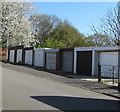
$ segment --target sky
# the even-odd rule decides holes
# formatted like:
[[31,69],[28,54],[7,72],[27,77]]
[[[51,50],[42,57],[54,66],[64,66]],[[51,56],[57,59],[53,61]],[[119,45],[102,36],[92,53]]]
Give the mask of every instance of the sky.
[[67,19],[73,26],[79,30],[79,32],[85,35],[89,35],[91,34],[91,30],[90,26],[93,25],[97,27],[99,27],[100,23],[100,18],[101,18],[105,17],[106,13],[106,12],[109,8],[113,8],[116,7],[117,3],[118,2],[35,2],[34,4],[37,8],[38,9],[37,12],[38,13],[42,14],[55,15],[61,19]]

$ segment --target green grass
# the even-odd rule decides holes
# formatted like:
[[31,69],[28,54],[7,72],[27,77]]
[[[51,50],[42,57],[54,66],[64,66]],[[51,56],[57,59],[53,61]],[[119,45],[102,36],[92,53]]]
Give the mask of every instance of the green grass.
[[102,82],[98,82],[101,84],[108,85],[106,83],[101,81]]
[[0,58],[0,62],[5,62],[6,64],[6,59],[4,59]]

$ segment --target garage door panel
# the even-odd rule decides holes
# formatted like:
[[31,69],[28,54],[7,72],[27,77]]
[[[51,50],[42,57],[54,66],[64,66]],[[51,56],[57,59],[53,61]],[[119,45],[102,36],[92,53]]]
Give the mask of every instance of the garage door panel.
[[25,53],[25,64],[32,65],[32,59],[33,51],[31,50],[27,50]]
[[44,52],[42,51],[35,51],[34,64],[35,66],[39,67],[43,67],[44,65]]
[[17,63],[22,62],[22,49],[18,49],[17,52]]
[[14,63],[14,56],[15,50],[10,50],[9,61],[13,63]]
[[101,65],[101,75],[104,77],[113,77],[113,75],[111,71],[113,71],[113,67],[115,67],[114,72],[114,77],[118,78],[118,52],[100,52],[99,55],[99,62]]
[[77,52],[77,73],[81,74],[82,75],[91,75],[92,69],[92,51],[81,51]]
[[48,69],[55,70],[56,68],[56,53],[46,53],[46,68]]
[[101,52],[100,55],[100,60],[99,61],[101,65],[118,65],[118,52]]
[[72,68],[73,58],[73,52],[71,51],[63,51],[62,58],[62,71],[68,72],[72,72]]

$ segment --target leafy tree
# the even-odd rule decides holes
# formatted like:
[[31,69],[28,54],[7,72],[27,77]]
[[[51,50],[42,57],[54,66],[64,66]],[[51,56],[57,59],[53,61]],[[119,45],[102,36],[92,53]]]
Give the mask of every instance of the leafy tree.
[[45,42],[43,46],[43,47],[52,48],[56,48],[54,49],[59,48],[65,48],[66,46],[63,41],[59,40],[55,38],[47,38],[49,39],[45,40]]
[[85,36],[82,34],[78,32],[78,30],[73,27],[69,22],[65,20],[65,21],[59,23],[59,24],[53,31],[50,35],[50,37],[55,38],[53,39],[58,39],[58,40],[63,42],[65,47],[68,48],[72,47],[76,47],[85,46],[86,44],[84,38]]
[[84,42],[85,40],[84,45],[86,47],[96,46],[95,42],[92,36],[88,36],[84,37]]
[[33,33],[35,37],[36,38],[34,38],[37,44],[40,44],[40,46],[44,46],[43,45],[46,39],[48,39],[50,36],[50,34],[53,30],[58,24],[61,20],[55,16],[53,15],[50,16],[45,14],[41,15],[43,14],[38,14],[40,15],[34,15],[30,18],[31,24],[32,22]]
[[75,28],[66,20],[62,20],[57,17],[53,15],[48,15],[44,14],[42,15],[33,15],[30,19],[30,20],[32,24],[33,31],[32,31],[35,37],[36,47],[42,47],[59,48],[63,48],[63,47],[65,48],[85,46],[90,46],[94,45],[92,41],[82,34]]

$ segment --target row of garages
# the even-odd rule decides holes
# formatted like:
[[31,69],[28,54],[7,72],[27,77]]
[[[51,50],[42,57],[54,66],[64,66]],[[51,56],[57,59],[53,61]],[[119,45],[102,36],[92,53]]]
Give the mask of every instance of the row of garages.
[[107,65],[120,66],[120,59],[119,55],[120,47],[116,46],[110,47],[82,47],[72,48],[58,49],[40,48],[35,48],[31,47],[27,48],[24,48],[24,46],[17,46],[9,48],[8,53],[8,61],[12,63],[20,63],[28,65],[32,65],[36,67],[44,67],[49,70],[57,70],[67,72],[77,73],[83,75],[98,75],[98,64],[105,65]]

